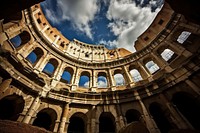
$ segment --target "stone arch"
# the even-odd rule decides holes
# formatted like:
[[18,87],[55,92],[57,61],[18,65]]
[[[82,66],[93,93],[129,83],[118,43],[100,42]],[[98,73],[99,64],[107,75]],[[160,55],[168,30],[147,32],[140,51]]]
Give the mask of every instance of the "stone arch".
[[175,49],[174,49],[168,45],[164,45],[160,47],[156,50],[156,51],[159,57],[163,59],[167,62],[169,63],[175,59],[178,55]]
[[154,102],[150,104],[149,107],[150,114],[154,117],[153,118],[155,121],[157,125],[161,132],[162,133],[168,133],[172,128],[172,126],[165,115],[165,113],[160,104],[156,102]]
[[18,48],[23,45],[27,43],[31,40],[31,36],[29,32],[28,31],[24,31],[19,34],[10,39],[11,42],[15,48]]
[[90,72],[86,71],[82,71],[80,75],[79,84],[79,86],[87,88],[91,87],[90,84],[90,79],[91,81],[90,76],[91,76]]
[[134,65],[130,65],[129,68],[129,72],[134,82],[139,82],[137,81],[143,80],[143,78],[138,68]]
[[152,74],[153,74],[159,70],[160,68],[158,65],[157,61],[153,58],[149,57],[147,59],[146,57],[143,61],[143,63],[148,71]]
[[25,104],[25,102],[23,98],[24,97],[14,94],[10,95],[8,95],[4,97],[0,100],[0,119],[7,120],[11,120],[16,121],[20,115],[21,112],[22,114]]
[[115,117],[113,116],[111,112],[102,112],[99,118],[99,133],[109,132],[110,133],[115,133],[116,131]]
[[132,109],[130,109],[126,111],[125,115],[127,124],[132,123],[130,122],[140,121],[141,115],[141,114],[138,110]]
[[55,123],[57,119],[57,114],[55,110],[51,108],[45,108],[41,110],[37,113],[36,118],[33,123],[34,126],[36,126],[44,128],[47,130],[53,131],[54,129]]
[[37,47],[25,58],[28,60],[29,60],[29,63],[30,61],[33,66],[36,64],[37,64],[37,63],[41,58],[44,54],[44,52],[41,48]]
[[115,85],[118,86],[125,85],[126,84],[125,79],[125,77],[123,71],[121,69],[117,69],[115,70],[114,71],[114,77]]
[[62,77],[61,75],[61,80],[59,81],[69,84],[71,84],[72,77],[74,73],[74,72],[73,68],[69,67],[66,67],[63,72]]
[[181,91],[182,92],[177,92],[174,94],[173,94],[172,98],[172,102],[179,111],[189,122],[195,129],[200,130],[199,123],[200,125],[200,113],[199,115],[200,109],[200,101],[195,97],[189,93]]
[[43,70],[43,72],[50,76],[53,76],[54,73],[57,68],[59,63],[58,63],[57,59],[52,58],[50,59],[49,60],[47,64],[46,64]]
[[[70,124],[69,122],[68,131],[69,133],[72,132],[87,133],[87,117],[84,113],[80,112],[77,112],[72,115],[71,116],[69,120]],[[80,126],[77,126],[78,125]]]
[[97,76],[98,88],[105,88],[109,86],[108,81],[108,80],[106,72],[99,72]]

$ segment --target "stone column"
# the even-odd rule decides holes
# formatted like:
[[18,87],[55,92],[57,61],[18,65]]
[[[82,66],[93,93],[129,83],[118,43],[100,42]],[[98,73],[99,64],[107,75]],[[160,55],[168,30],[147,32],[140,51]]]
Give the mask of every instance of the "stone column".
[[112,91],[116,90],[116,84],[115,86],[114,76],[111,71],[112,70],[108,69],[108,75],[110,83],[110,86],[111,90],[114,90]]
[[[12,78],[8,79],[7,79],[3,81],[0,85],[0,94],[1,94],[6,91],[9,87],[12,81]],[[0,98],[2,97],[1,95]]]
[[[32,97],[31,95],[27,95],[29,96],[24,98],[25,100],[25,104],[22,114],[21,112],[17,120],[18,122],[22,122],[28,111],[31,106],[32,102],[33,104],[34,97]],[[31,97],[31,100],[26,100],[30,98],[27,97]]]
[[21,61],[24,57],[25,58],[34,50],[36,45],[38,45],[35,43],[37,43],[35,40],[34,42],[28,43],[27,42],[24,46],[23,44],[23,47],[18,50],[17,56]]
[[152,75],[148,72],[150,71],[147,71],[145,67],[142,65],[140,61],[137,62],[140,68],[141,68],[141,72],[140,72],[143,79],[146,79]]
[[138,91],[137,93],[135,90],[134,95],[136,98],[138,100],[143,112],[143,117],[146,123],[146,125],[148,129],[150,132],[151,133],[160,133],[160,131],[157,126],[155,122],[151,116],[149,114],[143,102],[138,93]]
[[56,120],[55,123],[53,131],[55,133],[59,132],[58,131],[58,129],[60,121],[58,120]]
[[129,85],[131,86],[135,85],[132,77],[126,66],[123,66],[123,71],[124,69],[125,76],[127,79]]
[[24,123],[30,124],[29,123],[32,117],[39,107],[40,103],[40,97],[39,96],[35,98],[32,103],[27,113],[22,121]]
[[36,70],[33,70],[37,73],[41,72],[47,63],[50,55],[50,53],[46,53],[48,54],[42,56],[42,58],[40,58],[40,59],[36,64],[34,68]]
[[63,72],[63,68],[65,64],[63,63],[65,62],[61,62],[56,69],[53,75],[53,79],[51,83],[51,86],[54,87],[55,87],[60,80]]
[[68,121],[69,107],[69,103],[66,103],[64,108],[63,111],[60,125],[59,129],[59,133],[62,133],[67,132],[66,124],[68,124],[66,122]]
[[74,91],[72,90],[76,90],[77,85],[78,87],[79,77],[80,79],[79,71],[80,71],[78,67],[76,67],[76,70],[74,74],[73,73],[72,82],[72,86],[71,90]]
[[96,119],[96,106],[93,105],[91,111],[91,121],[90,126],[91,128],[90,129],[91,133],[98,133],[97,129],[96,128],[96,122],[97,124]]
[[118,117],[117,116],[117,121],[119,126],[118,131],[123,127],[125,126],[124,118],[122,112],[121,113],[121,109],[118,103],[116,106],[116,110]]
[[174,124],[176,124],[179,129],[185,129],[190,128],[190,127],[185,120],[181,118],[181,117],[178,113],[174,108],[173,106],[168,100],[161,92],[159,95],[159,96],[161,99],[166,105],[170,112],[170,117]]
[[95,91],[96,91],[97,87],[98,89],[97,83],[98,85],[98,78],[97,74],[95,70],[91,70],[93,71],[93,76],[91,77],[92,79],[92,84],[91,88],[93,88],[90,90]]
[[151,53],[151,54],[155,60],[154,63],[156,63],[159,67],[161,69],[168,64],[167,63],[166,61],[165,61],[160,57],[156,54],[155,53]]

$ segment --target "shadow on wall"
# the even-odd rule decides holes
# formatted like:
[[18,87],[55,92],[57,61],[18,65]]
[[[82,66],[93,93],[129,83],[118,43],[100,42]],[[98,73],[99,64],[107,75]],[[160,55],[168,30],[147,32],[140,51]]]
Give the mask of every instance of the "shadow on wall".
[[120,130],[118,133],[150,133],[146,127],[143,123],[138,121],[133,121],[135,122],[132,122],[126,126],[121,129]]

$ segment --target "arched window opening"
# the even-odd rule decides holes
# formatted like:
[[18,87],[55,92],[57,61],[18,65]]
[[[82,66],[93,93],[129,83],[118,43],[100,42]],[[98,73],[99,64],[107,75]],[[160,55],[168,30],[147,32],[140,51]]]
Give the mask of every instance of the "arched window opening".
[[177,92],[179,93],[175,93],[172,98],[172,101],[175,106],[179,111],[190,123],[195,129],[200,130],[200,112],[199,114],[200,110],[200,102],[193,96],[188,93],[184,92]]
[[37,55],[33,52],[31,52],[27,57],[26,59],[32,64],[34,64],[37,60]]
[[114,77],[115,81],[115,85],[118,86],[120,86],[125,85],[125,81],[123,75],[121,74],[115,74]]
[[175,57],[174,58],[175,53],[171,50],[169,49],[165,49],[161,54],[161,56],[165,61],[170,62],[170,60],[174,59]]
[[191,34],[191,32],[185,31],[183,31],[179,36],[177,40],[180,44],[183,44],[188,38]]
[[80,77],[79,84],[80,87],[89,88],[90,86],[90,73],[88,72],[82,72]]
[[85,124],[82,118],[76,116],[72,116],[70,119],[69,127],[68,128],[68,132],[66,133],[85,133]]
[[5,120],[9,120],[16,121],[18,118],[20,114],[23,111],[25,103],[24,99],[20,96],[16,95],[10,95],[8,96],[7,96],[1,99],[0,102],[0,119]]
[[61,82],[63,82],[69,84],[71,83],[71,78],[73,73],[73,69],[68,67],[66,68],[65,69],[61,77]]
[[46,65],[43,70],[43,72],[50,76],[52,76],[55,71],[56,67],[57,69],[58,63],[55,59],[50,59],[48,63]]
[[130,73],[135,83],[136,82],[143,80],[143,79],[141,75],[137,69],[134,69],[130,71]]
[[110,113],[106,112],[104,112],[100,115],[99,122],[99,133],[115,133],[115,120],[114,116]]
[[36,64],[37,61],[42,57],[44,53],[43,52],[40,48],[36,48],[25,58],[32,64]]
[[98,76],[98,80],[97,78],[98,82],[97,80],[98,84],[98,88],[104,88],[108,87],[108,85],[106,75],[105,73],[99,73]]
[[15,48],[19,48],[18,47],[23,45],[29,42],[31,38],[30,34],[26,31],[23,31],[23,32],[16,36],[10,39],[11,42]]
[[11,39],[10,40],[12,44],[13,44],[15,48],[19,47],[21,45],[22,41],[19,35],[16,36]]
[[152,61],[148,61],[150,62],[147,62],[145,66],[146,66],[146,67],[149,71],[151,74],[152,74],[159,70],[159,66]]
[[127,111],[125,115],[127,123],[128,124],[132,122],[139,121],[140,121],[141,114],[140,113],[140,112],[134,109],[131,109]]
[[149,109],[150,113],[153,117],[153,118],[155,121],[157,125],[161,132],[162,133],[168,133],[172,128],[171,124],[170,123],[164,114],[164,111],[163,111],[158,103],[152,103],[151,105],[150,103]]
[[125,80],[123,74],[122,76],[122,71],[120,70],[115,70],[114,72],[114,76],[115,84],[116,86],[120,86],[125,85]]
[[55,124],[55,122],[57,118],[57,113],[55,112],[56,111],[50,108],[46,108],[44,109],[39,112],[38,113],[35,120],[34,119],[33,125],[36,126],[41,127],[47,129],[45,130],[53,131]]

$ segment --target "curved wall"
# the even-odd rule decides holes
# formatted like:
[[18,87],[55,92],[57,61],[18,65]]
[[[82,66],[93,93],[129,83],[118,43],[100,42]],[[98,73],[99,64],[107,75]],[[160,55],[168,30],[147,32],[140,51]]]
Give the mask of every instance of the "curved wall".
[[[90,133],[95,133],[100,131],[109,132],[103,130],[100,122],[104,120],[112,122],[115,129],[111,132],[117,132],[128,124],[126,113],[131,110],[136,110],[128,117],[133,117],[132,121],[142,121],[151,133],[167,132],[174,129],[194,129],[199,130],[198,126],[194,125],[200,121],[194,117],[199,118],[199,114],[196,111],[189,116],[184,112],[192,112],[193,108],[200,112],[200,107],[199,96],[200,92],[199,75],[199,58],[200,26],[187,20],[184,16],[173,11],[166,2],[162,9],[148,29],[139,37],[135,45],[137,52],[131,53],[124,49],[109,50],[102,46],[96,46],[88,44],[75,40],[71,42],[63,36],[47,22],[42,12],[39,4],[34,5],[30,8],[22,11],[18,20],[6,22],[2,19],[1,21],[0,36],[1,51],[0,64],[0,98],[3,106],[15,100],[6,97],[13,97],[13,95],[21,96],[24,102],[22,111],[18,115],[18,121],[44,127],[46,129],[55,132],[67,132],[70,124],[69,132],[74,129],[72,124],[77,122],[82,124],[81,132]],[[81,76],[88,76],[88,86],[79,86]],[[107,85],[102,87],[98,85],[98,77],[102,76],[106,78]],[[35,121],[39,119],[41,121],[40,117],[44,117],[49,120],[49,125],[41,125]],[[115,75],[121,75],[124,80],[123,84],[118,82]],[[70,75],[71,79],[64,79],[62,75],[66,72]],[[180,99],[189,99],[187,104],[182,104]],[[47,65],[51,65],[51,70],[45,69]],[[190,110],[184,110],[182,106],[186,106]],[[30,59],[31,55],[35,59]],[[6,103],[3,99],[7,98]],[[194,105],[192,101],[196,101]]]

